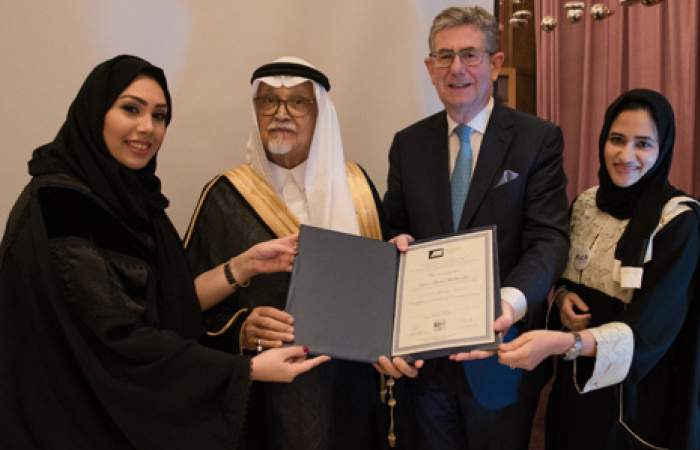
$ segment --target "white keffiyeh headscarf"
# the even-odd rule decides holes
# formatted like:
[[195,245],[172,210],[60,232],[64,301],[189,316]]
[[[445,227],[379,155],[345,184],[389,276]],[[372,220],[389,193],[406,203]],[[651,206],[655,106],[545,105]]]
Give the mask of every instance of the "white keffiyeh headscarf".
[[[334,106],[328,95],[329,84],[325,77],[306,61],[293,57],[283,57],[255,71],[252,82],[252,98],[256,96],[260,82],[276,87],[292,87],[311,80],[318,108],[316,125],[307,162],[305,185],[310,222],[308,225],[359,235],[359,230],[345,169],[345,162],[339,124]],[[247,146],[247,159],[252,168],[272,186],[275,186],[267,157],[261,141],[258,122],[254,104],[251,98],[253,123]],[[309,78],[303,76],[306,69],[309,73]]]

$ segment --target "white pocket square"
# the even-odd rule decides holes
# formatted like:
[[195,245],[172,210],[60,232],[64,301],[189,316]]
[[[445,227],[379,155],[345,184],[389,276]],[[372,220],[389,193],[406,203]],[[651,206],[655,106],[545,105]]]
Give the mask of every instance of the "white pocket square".
[[497,187],[501,186],[518,178],[519,174],[510,170],[505,170],[502,175],[495,187]]

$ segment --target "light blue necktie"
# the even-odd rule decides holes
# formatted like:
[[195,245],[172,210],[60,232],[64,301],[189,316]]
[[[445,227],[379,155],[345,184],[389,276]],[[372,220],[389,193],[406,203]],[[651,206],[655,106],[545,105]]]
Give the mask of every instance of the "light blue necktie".
[[460,124],[455,129],[460,141],[460,148],[455,163],[451,180],[451,195],[454,231],[457,231],[462,214],[468,191],[471,178],[472,158],[472,152],[470,142],[470,127]]

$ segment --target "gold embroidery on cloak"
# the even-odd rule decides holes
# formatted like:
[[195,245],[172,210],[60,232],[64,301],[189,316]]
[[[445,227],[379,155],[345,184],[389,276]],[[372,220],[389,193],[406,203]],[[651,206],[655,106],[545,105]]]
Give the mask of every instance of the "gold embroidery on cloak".
[[[246,163],[222,174],[227,177],[244,198],[255,210],[259,216],[278,238],[299,232],[300,221],[277,194],[275,190]],[[363,236],[380,240],[382,237],[378,214],[370,186],[365,176],[357,164],[346,163],[346,172],[360,233]]]
[[379,240],[383,238],[377,210],[370,186],[364,174],[358,165],[353,163],[346,163],[346,173],[352,197],[359,229],[362,236]]
[[250,165],[246,163],[229,171],[224,174],[244,198],[254,209],[259,216],[273,232],[278,237],[284,237],[298,232],[300,227],[300,221],[292,212],[269,184],[252,169]]

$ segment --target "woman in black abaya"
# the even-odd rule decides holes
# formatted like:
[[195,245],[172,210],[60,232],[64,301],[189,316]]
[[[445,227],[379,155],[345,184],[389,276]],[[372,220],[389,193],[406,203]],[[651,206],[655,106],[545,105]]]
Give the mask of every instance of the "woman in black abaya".
[[168,204],[155,173],[156,158],[173,110],[163,71],[138,57],[122,55],[98,65],[84,82],[55,141],[37,149],[28,165],[32,178],[12,210],[0,248],[0,402],[0,448],[103,449],[234,449],[245,415],[250,380],[286,381],[328,359],[324,356],[308,360],[302,347],[271,350],[253,358],[236,357],[199,346],[196,340],[201,331],[201,306],[211,306],[236,289],[234,277],[248,271],[288,271],[294,256],[294,237],[262,243],[244,256],[204,273],[195,285],[186,262],[179,237],[164,211]]
[[698,395],[700,375],[697,278],[700,249],[698,202],[670,185],[669,178],[675,135],[674,113],[669,102],[659,93],[644,89],[636,89],[623,94],[608,107],[599,140],[600,185],[583,192],[573,204],[570,229],[571,249],[567,266],[558,285],[549,328],[562,331],[532,331],[501,347],[498,359],[504,364],[530,369],[550,355],[565,355],[557,363],[557,375],[549,400],[547,419],[547,448],[572,450],[657,448],[700,449],[700,405]]

